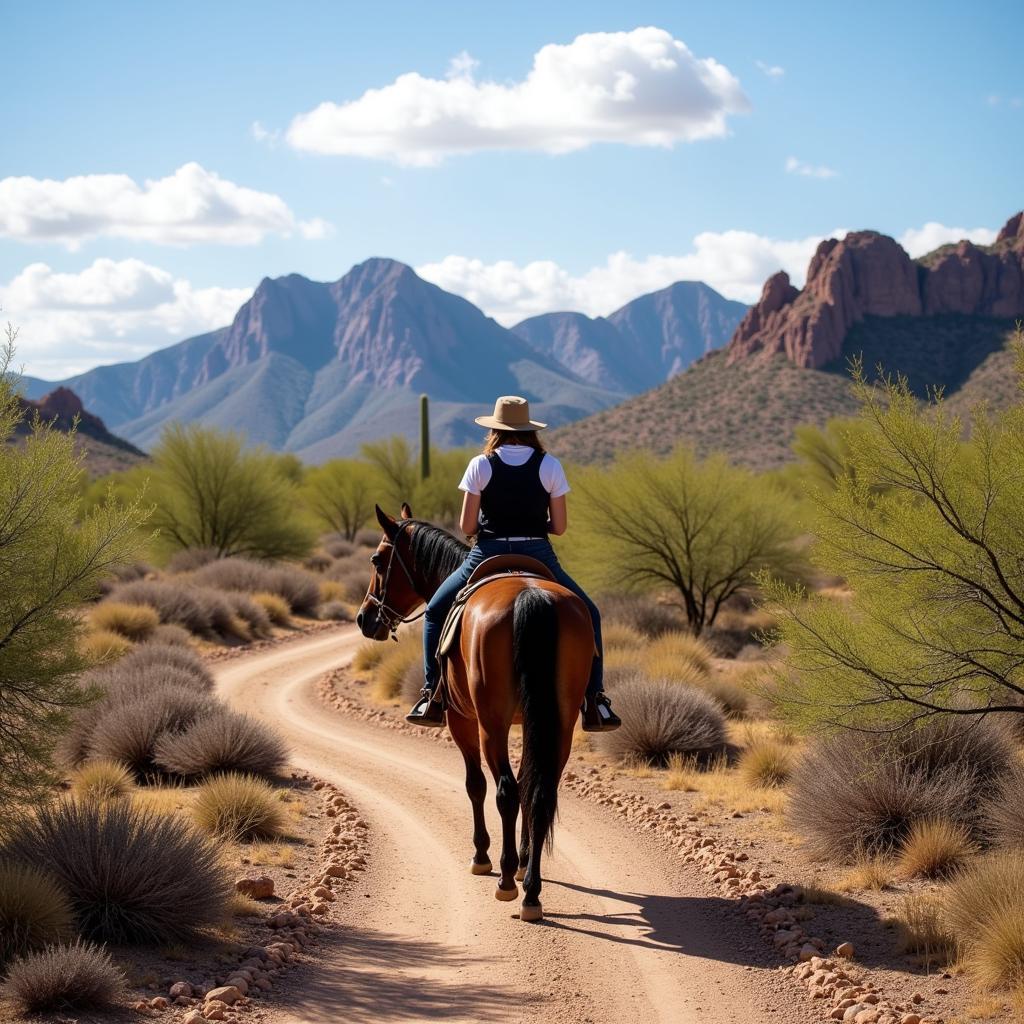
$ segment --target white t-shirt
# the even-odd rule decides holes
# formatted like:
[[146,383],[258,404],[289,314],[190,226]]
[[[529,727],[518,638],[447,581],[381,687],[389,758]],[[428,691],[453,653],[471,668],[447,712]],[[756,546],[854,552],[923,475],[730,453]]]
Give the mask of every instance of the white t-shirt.
[[[568,493],[570,488],[563,469],[558,459],[546,452],[540,464],[539,474],[542,484],[551,497],[559,497]],[[489,482],[492,474],[491,467],[485,455],[478,455],[471,460],[459,485],[460,490],[478,496]],[[527,445],[502,445],[497,450],[498,457],[507,465],[516,466],[523,466],[534,453],[534,449]]]

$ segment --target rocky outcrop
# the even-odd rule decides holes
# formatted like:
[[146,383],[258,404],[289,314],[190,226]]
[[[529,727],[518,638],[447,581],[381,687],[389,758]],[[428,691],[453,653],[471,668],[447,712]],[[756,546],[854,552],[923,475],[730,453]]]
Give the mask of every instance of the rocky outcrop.
[[1006,223],[992,247],[979,247],[968,241],[946,246],[914,262],[894,239],[872,231],[853,232],[842,240],[830,239],[821,242],[811,261],[804,290],[795,289],[783,271],[766,281],[760,301],[748,311],[729,344],[727,359],[731,363],[759,354],[784,353],[796,366],[820,368],[839,358],[848,330],[866,316],[926,316],[954,313],[1006,318],[1024,315],[1024,217],[1019,212]]
[[69,432],[75,426],[79,436],[101,442],[141,458],[146,454],[109,431],[101,418],[87,411],[78,395],[69,388],[60,386],[37,400],[19,399],[23,415],[16,429],[16,434],[23,435],[29,433],[33,417],[38,414],[40,420],[63,432]]

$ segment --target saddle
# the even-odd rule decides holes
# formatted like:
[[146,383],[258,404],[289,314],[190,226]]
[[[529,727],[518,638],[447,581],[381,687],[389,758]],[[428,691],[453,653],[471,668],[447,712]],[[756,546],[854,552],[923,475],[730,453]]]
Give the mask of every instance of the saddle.
[[538,560],[525,556],[513,554],[492,556],[484,560],[473,570],[465,586],[459,591],[443,625],[438,647],[438,658],[441,664],[443,678],[447,678],[447,661],[458,642],[463,614],[469,598],[478,590],[490,583],[512,577],[539,579],[554,581],[555,577],[549,568]]

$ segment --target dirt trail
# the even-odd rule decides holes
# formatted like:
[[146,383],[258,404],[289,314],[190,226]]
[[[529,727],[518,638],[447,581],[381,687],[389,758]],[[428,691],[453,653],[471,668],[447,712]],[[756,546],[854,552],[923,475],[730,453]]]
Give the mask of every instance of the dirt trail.
[[[758,940],[717,897],[698,891],[673,858],[609,815],[563,790],[554,854],[545,860],[544,923],[527,925],[514,916],[518,906],[493,899],[496,876],[472,876],[469,871],[471,822],[458,752],[425,739],[385,730],[326,709],[315,695],[315,682],[324,671],[347,663],[360,640],[354,629],[317,636],[215,665],[219,692],[234,706],[274,724],[291,742],[294,764],[342,787],[370,825],[369,868],[342,899],[343,939],[325,948],[323,965],[285,993],[280,1005],[287,1021],[530,1021],[591,1022],[598,1024],[807,1020],[812,1017],[789,1001],[774,972],[765,968]],[[490,784],[487,809],[493,860],[497,860],[499,825]]]

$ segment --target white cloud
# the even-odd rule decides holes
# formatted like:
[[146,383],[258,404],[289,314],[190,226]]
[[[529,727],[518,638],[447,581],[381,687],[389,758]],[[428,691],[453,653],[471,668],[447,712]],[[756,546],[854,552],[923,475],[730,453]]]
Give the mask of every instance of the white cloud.
[[757,68],[770,78],[782,78],[785,74],[785,69],[777,65],[772,65],[760,60],[756,60],[755,64]]
[[474,302],[501,323],[509,326],[528,316],[559,310],[576,310],[592,316],[607,315],[634,298],[681,280],[703,280],[727,297],[749,303],[758,299],[765,279],[779,269],[787,270],[796,285],[802,285],[810,257],[824,235],[795,240],[776,240],[745,231],[705,232],[695,236],[692,252],[677,256],[653,255],[640,259],[622,251],[609,256],[605,263],[576,276],[552,261],[537,261],[522,265],[507,261],[491,263],[455,255],[416,268],[421,276]]
[[791,156],[786,160],[785,167],[786,172],[802,176],[823,179],[829,179],[837,176],[838,172],[834,169],[824,165],[813,165]]
[[444,78],[429,78],[412,71],[401,75],[393,82],[345,103],[325,102],[293,119],[287,131],[288,142],[297,149],[318,153],[386,159],[409,165],[436,165],[449,155],[489,150],[536,150],[559,155],[600,143],[669,147],[677,143],[726,135],[728,115],[747,111],[750,106],[737,78],[714,58],[696,58],[684,44],[662,28],[646,27],[627,32],[582,34],[566,45],[548,44],[535,53],[531,70],[523,80],[509,84],[475,78],[477,62],[464,52],[452,61]]
[[239,306],[251,295],[251,289],[212,287],[200,289],[162,269],[135,259],[120,260],[98,259],[78,273],[57,272],[44,263],[32,263],[0,289],[4,317],[20,327],[18,359],[30,374],[50,379],[60,379],[99,364],[135,359],[187,337],[230,323]]
[[967,239],[977,244],[984,245],[992,244],[997,236],[997,230],[983,227],[968,229],[960,227],[949,227],[937,222],[928,222],[921,227],[908,229],[897,239],[911,257],[918,257],[948,243]]
[[0,235],[24,241],[60,242],[73,249],[92,237],[112,237],[170,245],[187,245],[192,243],[257,244],[268,234],[288,236],[297,232],[307,238],[323,237],[328,226],[322,220],[299,222],[282,197],[240,186],[193,162],[185,164],[168,177],[139,183],[123,174],[101,174],[78,176],[60,180],[14,177],[0,179]]

